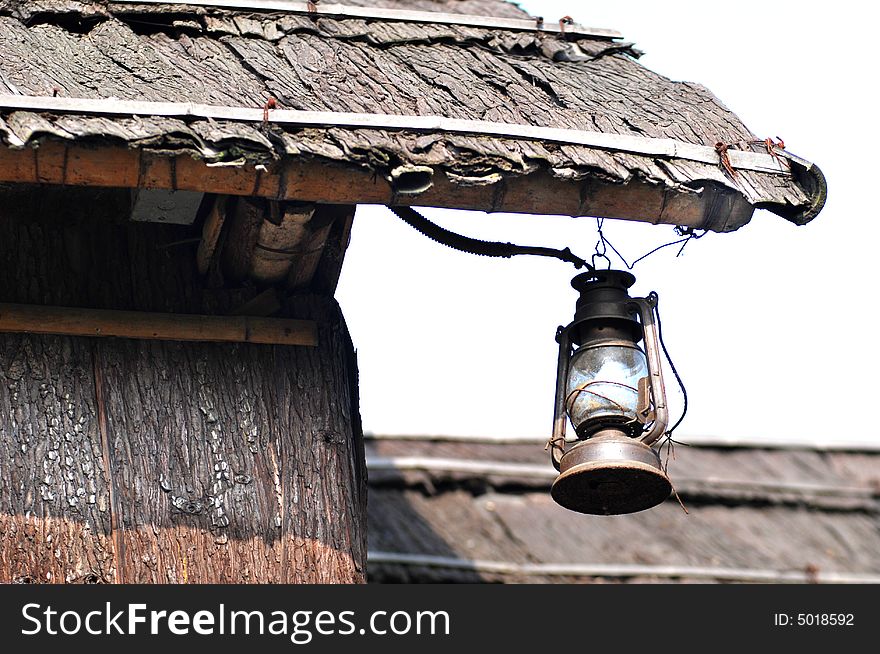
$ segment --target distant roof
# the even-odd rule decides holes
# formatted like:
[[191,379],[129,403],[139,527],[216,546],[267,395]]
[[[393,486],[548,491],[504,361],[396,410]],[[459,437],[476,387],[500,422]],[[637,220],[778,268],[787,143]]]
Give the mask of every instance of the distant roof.
[[[706,89],[697,84],[674,82],[639,65],[637,49],[607,31],[560,25],[549,17],[541,24],[514,5],[498,0],[350,0],[342,5],[321,4],[310,16],[305,3],[252,0],[207,4],[0,0],[0,96],[0,142],[16,150],[50,139],[70,144],[108,143],[166,155],[189,154],[216,166],[252,166],[284,160],[332,162],[390,178],[394,170],[424,166],[443,175],[445,187],[424,194],[422,204],[574,215],[607,215],[728,231],[746,223],[755,207],[767,208],[801,225],[821,211],[825,195],[824,178],[813,164],[768,147]],[[346,17],[346,7],[362,11],[409,10],[524,20],[535,28],[487,27],[409,19]],[[601,201],[602,189],[628,184],[647,190],[633,202]],[[342,114],[397,117],[396,122],[378,119],[356,126],[327,116]],[[69,99],[111,99],[95,112],[66,104]],[[559,186],[546,193],[547,185],[508,188],[507,182],[546,178]],[[269,97],[278,101],[269,126],[258,118]],[[299,122],[298,112],[322,112],[323,125]],[[180,115],[147,103],[189,103]],[[141,108],[124,105],[114,114],[114,101],[145,102]],[[12,96],[39,98],[29,110]],[[444,117],[454,122],[427,124],[426,116]],[[367,192],[362,201],[377,201]]]
[[789,448],[678,446],[669,465],[670,477],[688,513],[672,498],[655,509],[629,515],[605,517],[579,515],[556,506],[547,492],[555,474],[541,445],[390,438],[368,439],[370,580],[375,581],[624,581],[863,582],[880,583],[880,451],[842,451]]

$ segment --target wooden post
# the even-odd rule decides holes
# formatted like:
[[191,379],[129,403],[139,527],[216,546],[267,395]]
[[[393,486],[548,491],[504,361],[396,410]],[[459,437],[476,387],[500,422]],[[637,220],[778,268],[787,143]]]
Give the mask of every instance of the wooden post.
[[[311,295],[285,300],[278,317],[311,320],[317,323],[317,347],[94,338],[0,333],[0,582],[55,583],[364,582],[366,554],[365,480],[354,354],[341,313],[331,297]],[[0,205],[0,302],[149,312],[229,315],[259,293],[248,285],[226,290],[203,288],[195,257],[201,228],[120,222],[126,200],[118,192],[68,189],[5,191],[8,200]]]

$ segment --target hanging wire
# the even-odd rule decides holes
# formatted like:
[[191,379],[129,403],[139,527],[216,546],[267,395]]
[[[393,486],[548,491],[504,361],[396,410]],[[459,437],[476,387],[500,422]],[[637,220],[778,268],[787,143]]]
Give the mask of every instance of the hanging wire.
[[612,264],[610,259],[607,255],[607,248],[610,244],[612,249],[616,252],[613,246],[608,242],[603,233],[602,228],[604,224],[604,218],[597,218],[598,240],[595,247],[595,253],[592,257],[591,262],[595,270],[597,266],[596,259],[605,259],[610,270]]
[[612,263],[606,253],[609,247],[626,267],[630,271],[637,264],[662,249],[675,245],[682,244],[675,257],[681,256],[685,247],[690,240],[695,240],[703,237],[709,230],[703,230],[701,234],[691,227],[676,226],[673,231],[682,238],[661,245],[640,256],[631,263],[624,257],[604,234],[603,230],[605,218],[597,218],[597,228],[599,240],[597,242],[593,259],[594,268],[597,258],[603,258],[607,261],[610,269]]
[[[681,256],[682,252],[690,240],[702,238],[708,230],[698,234],[694,228],[678,226],[674,228],[677,235],[683,237],[659,246],[636,259],[630,264],[608,239],[603,232],[605,218],[597,218],[597,225],[598,239],[592,261],[594,269],[596,265],[596,260],[604,258],[611,267],[611,262],[607,254],[608,247],[612,250],[628,269],[632,270],[636,264],[660,250],[673,245],[681,244],[676,257]],[[664,435],[667,443],[671,449],[674,442],[672,434],[685,418],[688,408],[688,400],[687,391],[663,340],[662,329],[662,323],[659,312],[659,307],[655,300],[653,308],[656,319],[659,344],[681,390],[683,399],[683,407],[682,414],[671,428],[667,429]]]

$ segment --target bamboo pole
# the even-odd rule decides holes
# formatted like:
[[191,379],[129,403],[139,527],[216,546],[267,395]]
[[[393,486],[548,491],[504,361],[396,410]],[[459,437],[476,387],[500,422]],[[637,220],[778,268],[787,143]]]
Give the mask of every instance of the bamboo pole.
[[0,332],[99,337],[115,337],[149,340],[194,341],[252,343],[295,346],[317,346],[317,327],[315,321],[244,316],[220,316],[156,313],[0,303]]
[[707,184],[700,193],[679,192],[638,180],[619,184],[589,179],[578,182],[561,180],[542,170],[525,176],[513,176],[487,186],[459,186],[438,168],[433,177],[433,186],[421,194],[397,194],[386,179],[354,166],[293,158],[272,164],[259,171],[253,166],[233,167],[212,167],[187,155],[167,157],[116,146],[87,147],[47,141],[37,149],[16,150],[0,147],[0,182],[124,188],[155,188],[344,205],[367,204],[392,204],[443,207],[480,211],[602,217],[683,226],[727,232],[748,223],[755,209],[742,195],[718,185]]

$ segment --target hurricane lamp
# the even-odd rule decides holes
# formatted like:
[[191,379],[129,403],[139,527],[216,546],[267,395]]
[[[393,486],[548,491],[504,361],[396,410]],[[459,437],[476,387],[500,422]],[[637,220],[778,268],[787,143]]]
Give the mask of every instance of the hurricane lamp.
[[[640,298],[630,297],[629,290],[636,278],[626,271],[594,270],[574,277],[571,285],[579,292],[574,319],[568,326],[558,328],[559,351],[553,432],[550,442],[551,459],[559,474],[552,486],[551,495],[563,507],[582,513],[607,515],[630,513],[650,508],[664,501],[671,493],[671,485],[654,446],[667,429],[668,412],[659,353],[657,326],[655,321],[656,293]],[[566,425],[569,420],[574,431],[574,436],[566,437]]]

